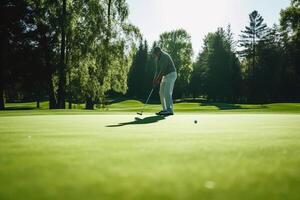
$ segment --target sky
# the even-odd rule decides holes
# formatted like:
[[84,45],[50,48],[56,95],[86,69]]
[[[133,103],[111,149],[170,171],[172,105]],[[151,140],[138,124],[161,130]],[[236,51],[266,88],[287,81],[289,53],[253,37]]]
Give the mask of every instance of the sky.
[[236,40],[237,40],[241,30],[244,30],[244,27],[249,24],[249,15],[253,10],[257,10],[261,14],[268,26],[272,26],[274,23],[279,24],[280,10],[285,8],[290,5],[290,0],[127,0],[130,10],[129,21],[138,27],[146,40],[147,40],[151,46],[153,42],[158,40],[161,33],[174,30],[181,28],[185,29],[191,36],[192,43],[194,51],[194,55],[196,55],[201,51],[204,37],[207,33],[216,31],[218,27],[226,27],[230,24]]

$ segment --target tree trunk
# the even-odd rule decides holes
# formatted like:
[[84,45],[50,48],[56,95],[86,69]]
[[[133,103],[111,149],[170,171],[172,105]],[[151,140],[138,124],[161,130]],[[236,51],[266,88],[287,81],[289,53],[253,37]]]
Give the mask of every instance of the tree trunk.
[[49,109],[57,109],[58,107],[58,103],[57,101],[55,92],[53,83],[52,76],[53,73],[51,68],[54,66],[51,66],[48,53],[47,51],[45,57],[46,64],[47,66],[45,67],[49,70],[48,73],[48,87],[49,103]]
[[68,69],[67,73],[68,79],[68,85],[67,83],[68,89],[67,95],[68,99],[68,108],[71,109],[72,109],[72,93],[71,76],[71,67],[69,62],[70,52],[70,39],[71,35],[70,30],[66,35],[66,63],[65,61],[66,65],[67,70]]
[[40,106],[40,102],[41,101],[37,100],[37,106],[36,106],[39,110]]
[[109,46],[111,34],[111,16],[112,0],[108,0],[107,9],[107,26],[106,33],[104,41],[104,46],[105,50],[102,55],[102,65],[104,70],[103,71],[102,75],[99,80],[101,86],[102,85],[104,84],[104,80],[108,72],[109,64],[109,59],[110,51]]
[[0,55],[0,110],[4,110],[5,108],[5,104],[4,87],[4,59],[5,61],[4,56],[5,47],[6,45],[5,34],[1,34],[0,37]]
[[58,105],[60,109],[65,109],[66,88],[66,78],[65,59],[65,42],[66,38],[65,29],[66,11],[66,0],[63,0],[62,10],[61,25],[61,41],[60,60],[59,79],[58,99]]
[[91,97],[87,97],[86,100],[86,109],[91,110],[95,109],[94,108],[94,103]]
[[4,110],[5,108],[5,103],[4,90],[2,85],[0,82],[0,110]]
[[[4,88],[4,82],[3,67],[3,61],[4,60],[0,59],[0,110],[4,110],[5,108],[5,103]],[[0,55],[1,57],[2,59],[2,55]],[[2,53],[1,51],[0,53]]]
[[55,96],[55,93],[52,79],[52,75],[48,75],[50,76],[48,80],[48,84],[49,96],[49,109],[57,109],[58,106],[57,103]]

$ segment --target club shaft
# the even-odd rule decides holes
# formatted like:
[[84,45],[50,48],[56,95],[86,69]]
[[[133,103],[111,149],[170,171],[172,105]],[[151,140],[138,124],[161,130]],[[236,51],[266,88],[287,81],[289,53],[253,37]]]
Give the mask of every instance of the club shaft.
[[145,103],[145,106],[147,104],[152,94],[154,89],[152,89]]
[[143,113],[144,109],[148,103],[149,100],[154,90],[154,89],[153,87],[149,95],[148,96],[148,97],[142,109],[141,114]]

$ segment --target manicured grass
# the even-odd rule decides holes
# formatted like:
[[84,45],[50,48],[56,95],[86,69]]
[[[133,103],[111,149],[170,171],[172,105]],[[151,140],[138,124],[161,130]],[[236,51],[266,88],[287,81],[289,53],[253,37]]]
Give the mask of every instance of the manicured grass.
[[[141,110],[143,103],[139,101],[135,100],[126,100],[115,103],[109,104],[104,108],[97,108],[93,111],[85,110],[83,104],[79,104],[73,105],[73,109],[59,110],[48,110],[48,102],[41,102],[40,109],[36,109],[36,102],[22,103],[9,103],[5,105],[8,111],[0,112],[0,116],[9,115],[15,116],[16,115],[33,115],[64,114],[73,114],[71,115],[80,114],[109,114],[116,113],[131,114]],[[178,113],[245,113],[291,113],[300,114],[300,103],[284,103],[262,104],[237,104],[215,103],[191,102],[180,101],[175,104],[175,112]],[[145,113],[154,113],[161,109],[161,106],[158,104],[150,104],[145,107]]]
[[[246,200],[269,199],[300,199],[300,119],[299,104],[245,105],[199,105],[199,103],[182,103],[176,104],[177,115],[172,116],[165,119],[148,114],[137,121],[135,113],[141,104],[132,100],[111,105],[108,111],[101,110],[93,111],[76,110],[60,111],[38,110],[0,111],[0,199],[44,199],[150,199],[242,199]],[[158,105],[151,105],[148,111],[151,112],[159,108]]]

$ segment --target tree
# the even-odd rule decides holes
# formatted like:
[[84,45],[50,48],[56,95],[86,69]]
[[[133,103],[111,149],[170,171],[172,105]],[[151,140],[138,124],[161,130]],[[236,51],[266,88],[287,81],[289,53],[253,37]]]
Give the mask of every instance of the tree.
[[[93,109],[95,103],[99,102],[103,102],[106,92],[112,90],[119,92],[125,93],[127,89],[127,75],[129,68],[130,56],[130,50],[133,43],[135,43],[135,39],[139,37],[139,30],[127,21],[128,13],[128,8],[126,2],[122,0],[106,0],[100,1],[96,0],[86,1],[82,0],[73,5],[77,17],[73,18],[72,27],[72,35],[69,40],[72,47],[69,52],[68,59],[68,65],[74,67],[69,69],[70,73],[75,77],[70,76],[69,83],[75,82],[72,79],[78,80],[82,89],[81,92],[85,99],[87,109]],[[73,71],[79,73],[72,73]]]
[[280,16],[280,21],[281,29],[283,33],[283,40],[285,48],[284,51],[288,61],[287,66],[286,74],[287,76],[285,80],[286,87],[286,91],[289,91],[289,95],[291,96],[293,100],[300,99],[300,57],[299,59],[300,51],[300,0],[292,0],[290,6],[284,10],[281,11]]
[[238,96],[238,91],[236,91],[237,86],[240,85],[239,81],[241,76],[239,62],[235,54],[231,49],[231,42],[225,32],[221,27],[218,31],[213,34],[209,35],[206,41],[207,45],[208,52],[207,59],[207,78],[206,82],[208,98],[215,101],[231,101]]
[[264,20],[257,11],[253,11],[249,16],[250,22],[249,26],[244,27],[247,30],[241,31],[243,33],[240,35],[241,39],[239,42],[241,48],[243,48],[244,49],[239,52],[240,56],[249,59],[251,59],[252,64],[250,69],[249,70],[250,75],[254,72],[256,63],[256,47],[258,42],[265,39],[265,38],[267,34],[267,26],[264,22]]
[[61,6],[60,1],[44,0],[27,0],[29,6],[33,13],[34,27],[36,27],[33,31],[32,41],[36,46],[37,51],[40,52],[38,56],[41,60],[39,67],[43,69],[44,75],[44,79],[47,83],[46,90],[48,94],[49,104],[49,109],[54,109],[59,108],[57,93],[57,83],[58,81],[57,70],[59,66],[59,38],[61,31],[59,24],[61,13]]
[[255,72],[255,80],[254,87],[256,91],[255,94],[255,100],[261,102],[267,102],[278,101],[283,99],[281,86],[283,81],[282,78],[286,65],[285,66],[284,49],[281,40],[281,38],[278,27],[275,24],[274,27],[269,29],[269,33],[264,40],[259,41],[257,45],[257,68]]
[[21,75],[15,73],[19,70],[17,65],[18,61],[16,56],[20,55],[21,49],[23,49],[23,45],[27,42],[26,38],[28,33],[32,29],[27,29],[27,25],[32,25],[32,18],[30,9],[25,1],[3,0],[0,4],[0,110],[5,109],[5,89],[7,93],[9,88],[11,88],[10,92],[14,90],[12,88],[16,87],[17,83]]
[[78,101],[84,100],[88,108],[93,108],[94,104],[102,101],[109,90],[125,93],[127,89],[127,76],[129,69],[129,64],[132,58],[131,47],[136,44],[136,38],[140,37],[139,30],[127,21],[129,11],[125,0],[80,0],[76,1],[68,0],[26,0],[14,1],[6,0],[1,2],[1,40],[0,97],[0,108],[4,109],[4,89],[8,97],[31,100],[34,99],[38,101],[49,97],[49,108],[64,108],[67,97],[71,107],[72,96]]
[[249,16],[250,22],[249,26],[246,26],[245,29],[240,36],[241,38],[239,42],[239,44],[242,49],[243,50],[239,51],[239,55],[243,58],[247,60],[248,61],[243,63],[248,63],[246,67],[247,71],[246,70],[247,76],[247,88],[248,99],[250,100],[255,98],[257,92],[256,89],[258,89],[256,83],[259,82],[257,79],[261,70],[257,68],[257,56],[258,58],[257,50],[258,44],[259,42],[263,42],[266,38],[268,34],[268,30],[267,26],[264,22],[264,20],[257,11],[253,11]]
[[193,66],[193,70],[191,83],[190,87],[194,96],[194,97],[199,95],[206,96],[208,100],[215,101],[234,101],[239,99],[241,95],[241,73],[240,64],[235,52],[234,51],[234,44],[230,27],[229,26],[226,33],[223,28],[219,28],[215,33],[210,33],[205,37],[204,42],[204,46],[203,50],[199,55],[196,61]]
[[128,95],[129,95],[133,97],[144,98],[145,91],[145,87],[147,84],[147,75],[148,51],[148,45],[146,41],[143,42],[145,43],[141,42],[137,51],[133,59],[133,60],[128,77]]
[[62,8],[60,20],[61,38],[60,56],[59,71],[59,76],[58,95],[58,107],[62,109],[65,109],[66,88],[66,65],[65,61],[66,41],[66,23],[67,7],[67,2],[66,0],[62,0]]
[[190,92],[194,98],[207,95],[206,86],[207,74],[208,69],[207,68],[207,55],[208,55],[206,46],[199,54],[197,58],[195,63],[193,63],[193,67],[190,84],[189,83],[189,88]]
[[178,77],[175,84],[174,89],[174,95],[177,99],[183,97],[188,94],[187,86],[188,86],[192,69],[192,57],[193,53],[190,35],[183,29],[179,29],[174,31],[164,33],[160,35],[160,38],[157,44],[164,50],[169,53],[173,60],[178,73]]
[[233,101],[237,101],[237,100],[241,101],[242,95],[243,85],[241,64],[237,54],[236,47],[237,43],[234,39],[233,34],[230,23],[227,27],[225,34],[224,41],[225,47],[229,58],[228,59],[229,70],[230,76],[230,86],[232,91],[231,96],[228,96],[227,99]]

